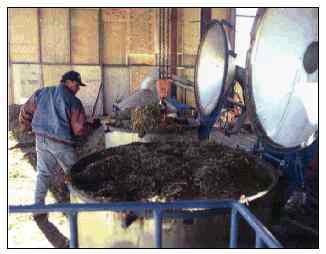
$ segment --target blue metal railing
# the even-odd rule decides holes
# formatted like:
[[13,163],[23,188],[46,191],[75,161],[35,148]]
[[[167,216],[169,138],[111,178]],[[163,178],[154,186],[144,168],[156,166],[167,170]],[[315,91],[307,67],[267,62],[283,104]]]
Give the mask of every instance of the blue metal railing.
[[230,239],[229,248],[237,248],[238,236],[238,224],[240,216],[242,216],[255,232],[256,238],[255,248],[260,248],[264,246],[271,248],[284,248],[280,243],[244,205],[236,201],[230,200],[221,200],[217,201],[213,200],[201,200],[197,201],[179,201],[168,203],[155,203],[149,202],[145,203],[137,202],[121,202],[94,204],[61,204],[39,205],[9,206],[9,213],[33,213],[64,212],[69,215],[70,237],[69,248],[78,248],[78,239],[77,216],[79,212],[108,211],[123,212],[121,211],[131,210],[135,212],[142,212],[146,210],[152,210],[155,222],[155,246],[160,249],[162,245],[162,218],[185,218],[206,217],[217,213],[217,210],[210,214],[209,210],[198,211],[170,211],[176,209],[216,209],[226,211],[231,210],[231,222]]

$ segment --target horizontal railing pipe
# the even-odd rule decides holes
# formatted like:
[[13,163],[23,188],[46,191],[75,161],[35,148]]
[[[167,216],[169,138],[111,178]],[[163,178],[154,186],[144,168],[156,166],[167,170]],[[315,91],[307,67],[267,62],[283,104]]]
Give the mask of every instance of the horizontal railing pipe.
[[[56,204],[42,205],[38,204],[19,206],[9,206],[9,213],[36,213],[63,212],[69,214],[69,220],[71,236],[70,243],[70,247],[74,248],[78,248],[78,237],[77,218],[78,212],[84,212],[111,211],[120,212],[130,210],[137,212],[142,212],[152,209],[155,221],[155,244],[159,249],[162,245],[162,221],[164,217],[169,218],[181,218],[185,219],[201,217],[206,217],[221,214],[215,209],[219,209],[225,212],[231,211],[231,224],[230,247],[237,247],[238,220],[240,215],[243,217],[256,233],[256,247],[260,247],[264,245],[271,248],[283,248],[279,242],[249,210],[242,204],[234,200],[192,200],[190,201],[181,201],[161,203],[157,202],[125,202],[103,203],[70,204]],[[191,211],[181,210],[183,209],[196,209]],[[172,211],[178,209],[180,211]]]

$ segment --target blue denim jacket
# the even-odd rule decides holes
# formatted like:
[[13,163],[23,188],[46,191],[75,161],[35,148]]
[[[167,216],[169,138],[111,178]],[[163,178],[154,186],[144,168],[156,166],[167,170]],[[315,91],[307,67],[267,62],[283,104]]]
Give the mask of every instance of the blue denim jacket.
[[85,112],[81,102],[67,87],[62,84],[58,86],[42,88],[36,91],[23,106],[20,113],[20,122],[23,126],[28,127],[28,124],[31,124],[32,130],[35,134],[45,136],[60,141],[73,144],[75,136],[80,136],[84,135],[88,132],[87,128]]

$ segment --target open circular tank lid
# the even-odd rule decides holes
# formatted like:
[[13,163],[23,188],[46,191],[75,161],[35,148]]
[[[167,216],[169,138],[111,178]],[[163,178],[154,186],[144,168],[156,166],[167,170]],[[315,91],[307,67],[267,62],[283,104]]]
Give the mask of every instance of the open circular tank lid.
[[283,151],[303,148],[309,145],[318,138],[318,12],[318,8],[261,8],[258,12],[252,31],[251,47],[248,52],[247,66],[248,80],[248,109],[257,133],[265,143]]
[[220,99],[230,82],[233,81],[233,77],[235,68],[232,57],[235,57],[233,51],[230,51],[230,44],[228,36],[223,23],[214,19],[208,25],[207,30],[201,40],[198,50],[197,59],[195,69],[195,96],[197,108],[202,116],[209,116],[213,112],[220,109],[221,100]]

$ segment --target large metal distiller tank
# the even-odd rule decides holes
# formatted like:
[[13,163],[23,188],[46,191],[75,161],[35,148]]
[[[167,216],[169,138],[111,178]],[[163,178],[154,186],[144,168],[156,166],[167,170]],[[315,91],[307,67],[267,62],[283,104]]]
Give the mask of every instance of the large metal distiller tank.
[[248,102],[249,112],[258,136],[267,144],[283,152],[304,148],[313,143],[318,137],[318,46],[318,8],[261,8],[258,12],[252,32],[251,46],[247,56]]
[[[127,228],[122,228],[124,214],[109,212],[81,213],[78,217],[78,226],[80,243],[80,247],[154,247],[154,223],[152,215],[149,211],[137,213],[141,218],[135,221]],[[195,219],[191,222],[180,219],[165,219],[163,222],[163,247],[223,247],[227,247],[229,236],[229,224],[230,220],[229,216],[223,215],[214,215],[214,217]],[[101,165],[106,158],[113,157],[120,152],[113,148],[111,148],[88,156],[79,161],[73,168],[75,175],[78,175],[78,171],[98,169],[96,165]],[[256,173],[268,183],[268,186],[257,193],[247,197],[249,201],[253,201],[266,195],[273,187],[277,182],[277,176],[271,166],[258,159],[257,162]],[[89,202],[94,203],[103,202],[107,202],[110,198],[100,196],[94,197],[87,189],[80,186],[76,180],[76,185],[71,187],[71,192],[73,197],[72,202]],[[139,142],[132,145],[141,148]],[[119,146],[120,150],[127,146]],[[154,143],[146,145],[152,147]],[[73,182],[78,178],[73,177]],[[129,173],[134,175],[134,171]],[[100,180],[97,184],[101,185]]]
[[[301,100],[296,88],[297,80],[303,81],[298,86],[310,86],[315,90],[314,77],[316,70],[314,62],[316,39],[318,48],[318,22],[318,15],[311,8],[297,8],[284,9],[273,8],[265,10],[260,10],[254,26],[254,30],[248,64],[248,77],[250,88],[249,99],[255,113],[253,116],[255,127],[260,127],[258,134],[279,147],[291,148],[310,140],[316,129],[312,103],[308,102],[313,98],[313,93],[306,93],[305,99]],[[197,107],[203,118],[208,117],[214,112],[221,110],[221,101],[226,90],[234,77],[233,53],[230,49],[228,40],[223,23],[214,20],[210,25],[200,44],[196,66],[195,83],[195,91]],[[153,219],[144,214],[142,219],[138,219],[126,229],[121,227],[122,221],[122,213],[104,212],[89,213],[85,212],[78,215],[79,247],[133,248],[137,247],[148,248],[154,247],[154,223]],[[202,248],[227,247],[229,239],[229,217],[220,215],[203,219],[194,219],[191,223],[181,220],[164,220],[162,228],[163,247],[176,248]],[[248,198],[249,201],[254,201],[252,207],[257,207],[257,213],[270,214],[270,207],[264,205],[269,202],[269,194],[277,182],[278,176],[275,170],[269,170],[270,166],[258,160],[260,174],[269,176],[271,181],[268,188]],[[129,133],[123,140],[124,131],[111,133],[108,144],[119,145],[139,141],[135,134]],[[74,166],[74,170],[82,170],[87,165],[111,153],[109,147],[106,151],[88,156],[80,161]],[[91,202],[98,202],[91,198],[74,186],[71,186],[71,200],[78,203]],[[301,123],[310,120],[305,129],[304,139],[299,135],[291,135],[297,131],[290,128],[288,121],[294,122],[294,118]],[[291,66],[289,71],[292,75],[284,73],[278,66],[283,62],[288,54],[290,63],[296,63],[295,67]],[[299,51],[304,62],[301,67],[296,60]],[[274,65],[262,60],[264,53]],[[275,77],[282,85],[270,84]],[[282,72],[282,77],[278,77],[278,73],[271,74],[275,69]],[[301,103],[291,103],[294,97],[298,99]],[[291,133],[290,137],[284,138],[284,133]],[[277,86],[278,90],[272,90],[269,86]],[[308,105],[312,106],[306,111],[302,111]],[[293,51],[289,45],[297,45]],[[297,107],[294,116],[290,112]],[[264,206],[260,210],[259,206],[260,201]],[[310,42],[305,38],[311,36]],[[267,43],[264,38],[270,38]],[[281,101],[277,104],[278,96]],[[269,34],[268,27],[272,28]],[[266,73],[260,76],[260,72]],[[273,54],[268,53],[272,50]]]

